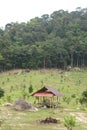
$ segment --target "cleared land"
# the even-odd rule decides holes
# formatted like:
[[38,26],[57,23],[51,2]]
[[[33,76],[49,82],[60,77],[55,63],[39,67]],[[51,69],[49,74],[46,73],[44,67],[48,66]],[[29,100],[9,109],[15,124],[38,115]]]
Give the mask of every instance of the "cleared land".
[[[31,70],[30,73],[27,73],[23,70],[13,70],[15,71],[11,71],[3,73],[0,74],[0,87],[4,89],[5,91],[5,96],[1,99],[0,100],[1,105],[0,108],[0,115],[1,121],[3,118],[3,124],[2,122],[1,130],[48,130],[58,129],[61,130],[66,130],[66,129],[63,124],[63,120],[65,116],[67,116],[71,115],[76,116],[77,120],[77,123],[73,130],[87,130],[87,108],[79,103],[79,98],[80,98],[83,91],[86,90],[87,86],[87,71],[79,71],[63,72],[61,75],[60,70],[41,70],[35,71]],[[14,112],[13,107],[2,106],[7,102],[11,102],[13,104],[16,99],[20,97],[22,98],[24,97],[24,93],[22,92],[26,92],[25,100],[29,101],[32,105],[34,105],[35,99],[32,97],[30,96],[29,98],[30,92],[29,94],[28,89],[32,84],[33,90],[33,92],[37,90],[45,85],[49,86],[53,86],[63,94],[63,96],[60,101],[62,103],[57,107],[59,108],[51,109],[45,109],[39,108],[37,112],[24,111],[18,112],[20,111],[15,111]],[[41,125],[40,120],[47,118],[45,117],[52,117],[60,120],[60,123],[58,124],[42,124]]]

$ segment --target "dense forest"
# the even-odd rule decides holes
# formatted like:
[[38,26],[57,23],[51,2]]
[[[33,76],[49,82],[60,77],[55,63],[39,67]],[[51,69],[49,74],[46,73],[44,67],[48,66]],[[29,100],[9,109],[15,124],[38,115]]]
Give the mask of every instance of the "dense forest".
[[32,19],[26,23],[24,22],[20,23],[16,22],[17,23],[11,22],[13,23],[7,23],[4,29],[0,28],[0,71],[5,70],[17,68],[30,68],[34,69],[43,68],[64,68],[68,65],[74,66],[83,67],[87,66],[87,8],[83,8],[78,7],[75,11],[70,12],[62,10],[54,11],[51,15],[45,14],[40,17],[36,17]]

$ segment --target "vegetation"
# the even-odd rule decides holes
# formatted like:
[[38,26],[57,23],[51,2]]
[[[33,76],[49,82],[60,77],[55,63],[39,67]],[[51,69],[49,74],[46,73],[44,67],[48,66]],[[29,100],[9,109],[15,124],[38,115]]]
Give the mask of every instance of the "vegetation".
[[4,96],[1,99],[1,101],[6,101],[6,100],[10,102],[14,102],[15,98],[19,98],[20,97],[28,100],[28,99],[32,101],[32,103],[35,99],[30,96],[33,93],[39,89],[46,85],[49,86],[53,86],[64,95],[63,96],[61,99],[64,104],[63,105],[70,107],[72,105],[74,107],[78,106],[76,105],[81,105],[80,102],[79,102],[83,95],[86,90],[87,86],[87,79],[86,81],[87,72],[86,70],[82,71],[64,71],[61,75],[60,71],[62,70],[54,69],[47,70],[43,69],[41,70],[31,70],[31,72],[29,73],[23,71],[25,70],[14,70],[6,72],[0,73],[0,86],[4,92]]
[[[86,71],[87,63],[87,8],[85,9],[77,8],[76,11],[69,12],[62,10],[56,11],[49,15],[47,14],[42,15],[40,18],[38,17],[32,19],[26,23],[7,23],[4,29],[0,28],[0,87],[0,125],[2,130],[24,130],[26,125],[26,130],[45,130],[50,130],[60,128],[65,128],[63,122],[64,117],[66,117],[74,112],[87,112],[87,69]],[[53,86],[64,95],[60,100],[60,105],[59,103],[58,109],[40,109],[36,112],[28,112],[30,111],[21,112],[15,111],[10,107],[2,106],[8,102],[13,104],[17,98],[21,98],[31,102],[31,104],[36,106],[34,103],[37,101],[31,96],[33,92],[46,85],[49,86]],[[43,125],[39,123],[40,119],[46,118],[47,117],[51,117],[60,118],[60,124],[52,125]],[[65,118],[65,125],[66,127],[70,126],[70,130],[75,123],[75,119],[73,117],[69,118]],[[79,125],[72,129],[77,130],[87,129],[87,122],[84,121]],[[67,69],[68,66],[75,69],[71,69],[69,68]],[[20,70],[17,68],[21,68]]]
[[[45,130],[60,129],[65,129],[64,122],[63,122],[65,117],[69,116],[70,118],[72,113],[76,116],[80,113],[83,113],[85,116],[86,118],[87,112],[87,107],[83,104],[80,103],[80,100],[83,94],[87,87],[87,70],[81,71],[66,71],[61,74],[60,71],[61,70],[56,69],[44,70],[46,69],[42,69],[40,70],[31,70],[30,73],[28,73],[23,70],[14,70],[1,73],[0,74],[0,85],[3,89],[5,93],[3,97],[0,98],[0,119],[4,121],[2,123],[1,121],[1,126],[2,130],[17,130],[15,129],[21,130],[26,128],[26,130],[30,130],[28,129],[34,130],[34,129],[38,130],[42,130],[47,129]],[[8,102],[10,102],[12,104],[14,104],[15,100],[21,98],[25,98],[32,106],[36,106],[38,105],[34,104],[36,100],[34,97],[30,96],[34,92],[46,85],[49,86],[53,86],[59,91],[63,94],[63,96],[60,100],[60,105],[59,103],[58,108],[53,108],[49,109],[39,108],[38,111],[34,112],[24,111],[21,112],[13,110],[11,105],[11,107],[2,106],[5,104]],[[51,124],[43,125],[45,124],[40,124],[39,120],[43,120],[48,117],[52,117],[60,120],[60,123],[58,124]],[[84,120],[81,122],[78,121],[80,120],[77,120],[78,124],[72,129],[75,130],[82,130],[82,129],[86,130],[87,128],[87,124]],[[33,88],[33,92],[29,91],[29,88]]]
[[87,8],[83,8],[83,9],[78,7],[75,11],[70,12],[62,10],[54,11],[51,15],[45,14],[40,17],[36,17],[32,19],[26,23],[7,23],[7,24],[4,29],[0,28],[0,71],[17,68],[31,68],[35,69],[40,68],[66,68],[67,65],[84,67],[87,66],[87,15]]
[[0,98],[4,96],[4,91],[1,87],[0,90]]
[[80,100],[81,105],[82,104],[85,104],[87,107],[87,90],[85,90],[84,92],[83,90],[82,96]]
[[73,116],[69,116],[71,117],[65,117],[64,120],[64,124],[67,129],[68,130],[72,130],[72,127],[74,127],[76,123],[76,118]]

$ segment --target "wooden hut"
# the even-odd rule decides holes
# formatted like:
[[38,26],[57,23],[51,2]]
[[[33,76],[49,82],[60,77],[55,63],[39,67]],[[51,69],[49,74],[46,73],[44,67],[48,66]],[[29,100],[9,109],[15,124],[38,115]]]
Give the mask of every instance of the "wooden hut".
[[[36,97],[37,101],[38,99],[38,104],[42,104],[47,106],[48,105],[49,107],[53,107],[57,106],[60,102],[60,97],[63,95],[53,87],[49,86],[44,86],[44,87],[37,91],[32,94],[32,96]],[[48,98],[49,100],[47,100]],[[48,101],[48,103],[46,102]],[[55,97],[56,97],[56,98],[55,99]],[[44,101],[44,99],[45,99],[45,100]]]

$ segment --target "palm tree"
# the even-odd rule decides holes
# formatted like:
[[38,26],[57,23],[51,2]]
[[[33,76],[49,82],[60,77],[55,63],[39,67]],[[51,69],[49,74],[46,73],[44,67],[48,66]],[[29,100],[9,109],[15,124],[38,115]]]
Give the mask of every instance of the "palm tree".
[[72,130],[72,127],[74,127],[76,123],[76,117],[75,116],[71,116],[69,117],[65,117],[64,120],[64,125],[67,129],[68,130]]

